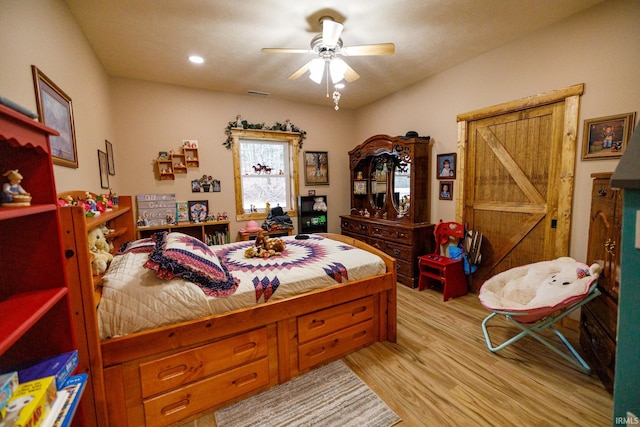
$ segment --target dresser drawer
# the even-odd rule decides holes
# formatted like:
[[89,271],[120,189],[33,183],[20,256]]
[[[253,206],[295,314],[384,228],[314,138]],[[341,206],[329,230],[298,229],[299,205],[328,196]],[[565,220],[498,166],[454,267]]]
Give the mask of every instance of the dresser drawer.
[[588,311],[582,311],[581,316],[580,343],[590,363],[591,368],[596,372],[607,388],[611,391],[613,384],[615,368],[616,343],[610,339],[597,322]]
[[297,321],[298,335],[299,343],[303,343],[359,323],[372,318],[373,316],[373,297],[369,296],[361,299],[343,304],[339,306],[298,317]]
[[617,322],[618,308],[615,302],[610,297],[605,294],[602,294],[591,301],[581,309],[588,312],[597,320],[601,327],[609,337],[610,339],[615,340],[617,336]]
[[414,272],[415,268],[414,263],[408,261],[400,260],[396,260],[396,268],[398,275],[406,276],[411,278],[414,277]]
[[369,319],[361,323],[306,343],[298,346],[299,371],[303,371],[312,367],[337,358],[369,344],[375,341],[375,332],[373,319]]
[[371,235],[374,237],[380,238],[385,240],[389,240],[410,245],[412,244],[412,240],[413,234],[411,231],[406,229],[399,226],[391,225],[384,225],[372,224],[371,227]]
[[142,397],[148,397],[197,380],[215,373],[265,357],[267,353],[267,332],[265,327],[257,330],[252,331],[218,341],[139,365],[142,389]]
[[401,260],[410,261],[413,257],[413,251],[411,246],[405,246],[397,244],[391,243],[386,243],[385,247],[384,252],[397,259],[397,260]]
[[341,226],[342,230],[364,235],[367,236],[370,234],[370,224],[366,222],[360,221],[354,221],[344,218],[342,218],[341,222]]
[[[151,426],[165,426],[212,407],[218,404],[266,386],[269,384],[269,367],[268,358],[260,360],[238,367],[220,374],[205,378],[197,382],[181,387],[177,389],[143,401],[145,420],[145,424]],[[220,393],[220,389],[226,392]]]

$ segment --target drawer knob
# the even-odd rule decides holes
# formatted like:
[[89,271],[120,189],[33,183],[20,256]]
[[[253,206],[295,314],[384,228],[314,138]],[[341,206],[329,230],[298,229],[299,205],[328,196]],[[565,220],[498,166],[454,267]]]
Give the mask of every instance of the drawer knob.
[[258,374],[254,372],[248,375],[239,378],[232,381],[232,385],[233,384],[239,387],[243,386],[249,383],[254,381],[258,378]]
[[254,349],[258,347],[256,342],[250,342],[234,348],[233,351],[234,354],[238,354],[254,350]]
[[189,400],[190,396],[188,394],[187,399],[183,399],[177,402],[168,405],[162,408],[161,411],[162,415],[167,416],[171,415],[175,413],[183,410],[186,409],[190,402]]
[[184,374],[188,371],[187,365],[183,364],[176,366],[172,367],[159,371],[157,377],[160,380],[165,381],[176,377]]

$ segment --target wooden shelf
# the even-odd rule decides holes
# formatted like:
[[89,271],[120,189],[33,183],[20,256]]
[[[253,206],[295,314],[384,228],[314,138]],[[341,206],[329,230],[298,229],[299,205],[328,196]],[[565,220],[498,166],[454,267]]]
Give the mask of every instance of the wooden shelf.
[[35,205],[28,206],[22,207],[0,207],[0,220],[5,220],[15,218],[19,218],[24,217],[30,215],[34,215],[46,212],[56,211],[58,205],[52,204],[37,204]]
[[209,221],[198,223],[183,223],[162,225],[158,226],[136,227],[136,235],[138,239],[149,237],[151,237],[154,233],[162,231],[175,232],[181,232],[197,238],[208,244],[209,244],[207,236],[216,231],[225,233],[224,241],[228,242],[230,241],[229,234],[229,220],[221,220],[217,221]]
[[67,287],[59,287],[33,292],[26,292],[13,295],[8,299],[0,302],[0,313],[2,313],[2,323],[0,323],[0,354],[4,353],[35,325],[40,318],[45,314],[59,301],[67,294]]

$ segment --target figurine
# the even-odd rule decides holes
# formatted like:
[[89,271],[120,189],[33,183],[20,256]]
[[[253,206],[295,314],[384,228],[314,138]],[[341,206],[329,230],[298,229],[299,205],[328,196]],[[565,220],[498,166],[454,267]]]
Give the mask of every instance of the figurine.
[[20,184],[23,178],[16,168],[15,170],[7,170],[3,175],[7,178],[9,182],[3,185],[2,198],[2,204],[5,206],[29,206],[31,201],[31,196]]

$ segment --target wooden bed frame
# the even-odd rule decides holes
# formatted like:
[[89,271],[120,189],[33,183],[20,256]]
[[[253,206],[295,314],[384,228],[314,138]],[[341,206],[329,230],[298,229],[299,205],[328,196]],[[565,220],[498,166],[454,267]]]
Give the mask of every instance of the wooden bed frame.
[[[86,425],[112,426],[168,425],[189,420],[269,388],[378,341],[396,341],[396,259],[362,242],[347,236],[326,233],[322,235],[357,247],[380,256],[386,264],[386,273],[363,280],[336,285],[328,289],[310,292],[295,297],[111,339],[99,340],[96,309],[100,294],[96,288],[97,278],[91,276],[90,259],[86,237],[89,229],[105,223],[116,231],[112,236],[115,246],[133,239],[134,223],[130,196],[120,197],[120,207],[95,218],[86,218],[81,207],[61,207],[60,213],[65,251],[68,260],[67,269],[81,369],[90,375],[90,383],[82,400]],[[85,192],[71,192],[59,195],[77,195]]]

